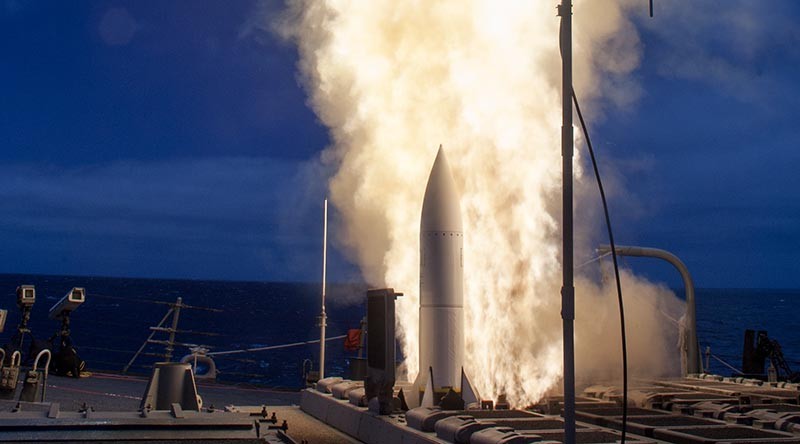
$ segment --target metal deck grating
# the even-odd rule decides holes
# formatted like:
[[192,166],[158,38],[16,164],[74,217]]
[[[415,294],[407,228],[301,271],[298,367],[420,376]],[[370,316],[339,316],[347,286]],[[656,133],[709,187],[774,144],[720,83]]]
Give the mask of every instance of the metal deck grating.
[[[723,444],[800,443],[800,427],[793,420],[800,420],[800,405],[780,401],[796,399],[794,391],[784,386],[756,385],[751,379],[738,382],[709,379],[686,378],[682,379],[638,381],[632,387],[628,412],[627,443]],[[494,443],[563,442],[562,398],[558,396],[544,399],[528,410],[476,410],[444,411],[437,409],[413,409],[405,414],[378,416],[327,393],[309,390],[303,394],[302,409],[310,414],[363,442],[376,444],[386,442],[489,444]],[[579,399],[576,414],[578,420],[577,443],[614,444],[621,439],[622,413],[620,389],[611,385],[597,385],[589,388]],[[748,401],[760,400],[757,404]]]

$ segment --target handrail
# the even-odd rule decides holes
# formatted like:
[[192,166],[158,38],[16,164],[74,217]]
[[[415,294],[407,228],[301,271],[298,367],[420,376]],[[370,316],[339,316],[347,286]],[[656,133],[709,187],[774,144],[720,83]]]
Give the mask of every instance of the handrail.
[[[43,373],[42,388],[40,402],[44,402],[46,393],[47,379],[49,372],[50,363],[52,358],[52,352],[48,349],[42,349],[37,355],[34,361],[32,371],[40,371]],[[39,366],[39,362],[43,355],[47,355],[47,359],[45,364],[42,368],[42,370],[38,370]]]

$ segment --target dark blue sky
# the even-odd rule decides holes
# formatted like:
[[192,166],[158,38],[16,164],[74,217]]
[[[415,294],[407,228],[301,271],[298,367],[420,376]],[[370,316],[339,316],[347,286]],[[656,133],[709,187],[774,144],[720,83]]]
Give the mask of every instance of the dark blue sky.
[[[656,1],[656,17],[637,19],[644,45],[644,58],[637,74],[645,93],[634,110],[614,113],[595,130],[598,145],[617,162],[627,190],[637,203],[629,206],[622,198],[615,201],[618,241],[670,249],[685,261],[699,287],[800,287],[800,124],[800,29],[796,25],[800,16],[800,3],[789,1],[770,2],[774,8],[764,8],[760,2],[735,1],[725,2],[688,2],[677,11],[664,11],[669,3]],[[665,266],[652,271],[652,276],[678,285],[676,273]],[[635,270],[644,263],[640,260],[628,260]]]
[[242,35],[257,6],[253,1],[211,2],[149,1],[50,2],[0,1],[0,204],[0,270],[7,272],[244,279],[314,280],[320,273],[322,180],[311,180],[299,162],[312,158],[327,144],[327,135],[305,104],[305,97],[296,80],[294,47],[260,35]]
[[[280,10],[281,2],[227,1],[101,1],[83,2],[0,0],[0,272],[313,281],[320,275],[321,209],[326,172],[308,167],[328,141],[296,79],[294,47],[248,26],[256,15]],[[608,109],[603,121],[592,124],[593,139],[606,171],[623,185],[612,201],[618,242],[666,248],[683,257],[701,287],[800,287],[800,126],[800,34],[796,28],[800,7],[787,0],[766,8],[732,1],[727,11],[715,12],[703,1],[690,18],[667,12],[637,19],[644,47],[642,65],[635,75],[645,91],[633,109]],[[627,264],[673,286],[678,282],[671,269],[632,259]],[[358,272],[333,250],[331,276],[341,281],[354,279]]]

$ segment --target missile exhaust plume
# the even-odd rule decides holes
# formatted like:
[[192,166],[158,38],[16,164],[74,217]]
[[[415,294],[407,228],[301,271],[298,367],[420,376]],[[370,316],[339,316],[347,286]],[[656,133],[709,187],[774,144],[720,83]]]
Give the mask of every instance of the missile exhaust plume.
[[[464,296],[466,351],[465,368],[485,399],[504,394],[516,407],[534,402],[558,384],[562,372],[560,301],[560,65],[555,2],[469,0],[426,2],[315,0],[290,0],[280,25],[281,32],[298,45],[300,73],[312,107],[330,131],[332,143],[321,159],[337,169],[329,184],[331,200],[342,220],[337,238],[370,285],[395,287],[405,293],[396,306],[405,363],[411,381],[418,373],[419,291],[419,221],[428,173],[440,143],[445,146],[461,201],[464,230]],[[637,67],[641,52],[638,35],[618,2],[575,1],[575,85],[589,110],[599,117],[600,106],[625,106],[637,100],[638,88],[628,75]],[[616,376],[620,363],[613,288],[578,276],[576,336],[579,375]],[[629,297],[625,310],[641,325],[632,326],[631,363],[644,356],[658,368],[641,371],[664,371],[663,361],[678,356],[671,339],[659,328],[646,328],[658,320],[661,312],[677,308],[673,295],[626,273],[622,288],[635,287],[638,293]],[[592,255],[589,241],[598,227],[589,211],[576,210],[585,242],[576,253],[576,263]],[[597,192],[583,184],[593,178],[581,176],[580,155],[577,151],[578,191]],[[579,203],[597,199],[592,195],[576,196]]]

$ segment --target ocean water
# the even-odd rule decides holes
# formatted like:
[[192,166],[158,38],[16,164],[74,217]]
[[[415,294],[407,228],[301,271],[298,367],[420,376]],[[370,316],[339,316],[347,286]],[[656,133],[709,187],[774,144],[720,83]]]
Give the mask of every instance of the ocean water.
[[[214,352],[283,344],[318,339],[319,285],[303,283],[246,282],[23,275],[0,275],[0,307],[10,310],[4,333],[0,333],[0,345],[8,342],[21,318],[16,307],[15,288],[22,284],[36,285],[37,297],[29,325],[37,339],[48,339],[60,330],[60,322],[47,319],[48,309],[72,287],[86,287],[88,301],[72,314],[71,325],[73,342],[90,369],[120,371],[152,332],[148,328],[159,323],[170,307],[164,303],[174,302],[180,295],[184,304],[221,310],[217,312],[199,309],[183,309],[180,314],[179,329],[215,334],[211,336],[191,333],[179,333],[176,341],[207,346]],[[800,319],[796,312],[800,290],[697,289],[698,336],[702,350],[709,345],[714,356],[737,368],[741,367],[742,340],[745,329],[765,330],[781,343],[786,357],[793,369],[800,370]],[[319,344],[313,344],[283,349],[215,357],[221,380],[293,388],[301,387],[303,360],[318,362]],[[366,310],[362,302],[366,288],[363,284],[337,284],[328,286],[328,337],[345,334],[348,328],[358,328]],[[326,366],[328,374],[345,374],[353,352],[344,352],[342,339],[328,342]],[[147,374],[156,357],[141,355],[130,369],[131,373]],[[731,375],[732,371],[712,357],[709,368],[716,374]],[[147,345],[145,353],[163,353],[163,345]],[[173,357],[179,358],[189,353],[188,347],[178,347]],[[157,333],[153,339],[166,339],[166,333]]]
[[[5,330],[0,336],[0,344],[8,343],[20,320],[20,313],[16,306],[15,288],[22,284],[35,285],[37,294],[29,325],[36,339],[48,339],[60,330],[60,321],[47,319],[48,310],[73,287],[85,287],[87,295],[85,303],[71,315],[71,337],[79,354],[87,363],[89,369],[121,371],[150,334],[149,328],[158,324],[170,308],[166,304],[181,296],[184,304],[221,310],[216,312],[199,309],[182,309],[179,318],[178,329],[216,334],[212,336],[188,333],[177,335],[176,341],[208,346],[214,352],[283,344],[320,339],[316,319],[320,312],[320,285],[300,283],[241,282],[23,275],[0,275],[0,307],[10,310]],[[291,388],[302,386],[302,364],[306,358],[318,363],[319,345],[315,344],[270,351],[215,357],[220,380],[230,382],[244,382]],[[365,308],[357,303],[345,304],[336,301],[355,300],[367,290],[364,285],[340,285],[328,285],[327,322],[327,337],[345,334],[348,328],[359,328]],[[328,342],[326,354],[326,373],[340,374],[347,369],[347,357],[354,354],[344,352],[342,340]],[[140,356],[130,368],[129,373],[148,374],[153,363],[160,359],[152,356]],[[164,353],[164,346],[152,344],[145,348],[145,353]],[[190,353],[187,347],[177,347],[172,359],[178,359]],[[157,333],[153,339],[167,339],[166,333]]]
[[[800,307],[800,289],[697,289],[696,296],[698,338],[702,351],[709,347],[712,354],[737,369],[741,369],[744,329],[766,330],[770,338],[777,340],[780,344],[786,360],[794,372],[800,372],[800,317],[797,312]],[[711,373],[730,375],[734,372],[712,357],[709,361]]]

